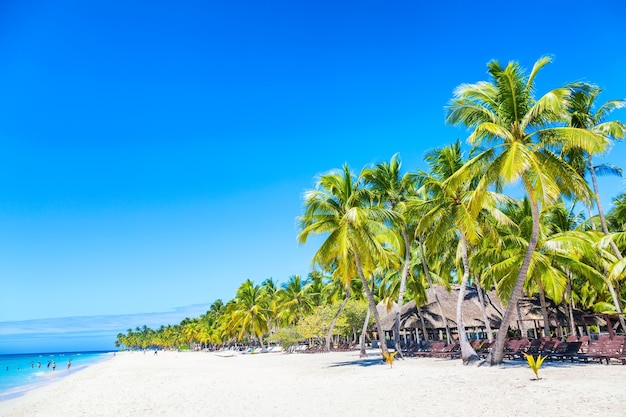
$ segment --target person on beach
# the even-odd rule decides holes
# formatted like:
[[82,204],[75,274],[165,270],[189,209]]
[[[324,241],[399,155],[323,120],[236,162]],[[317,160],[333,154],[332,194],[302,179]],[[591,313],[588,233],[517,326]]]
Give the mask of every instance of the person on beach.
[[69,371],[71,366],[71,358],[68,362],[67,366],[67,370]]
[[49,359],[47,363],[47,368],[51,367],[50,366],[51,362]]
[[52,364],[52,369],[54,372],[56,368],[56,364],[54,361]]

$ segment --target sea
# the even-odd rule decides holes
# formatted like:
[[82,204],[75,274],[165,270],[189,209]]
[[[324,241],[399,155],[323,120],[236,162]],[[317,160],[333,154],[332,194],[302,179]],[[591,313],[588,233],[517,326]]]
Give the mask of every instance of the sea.
[[81,370],[96,363],[114,357],[114,352],[75,352],[53,353],[21,354],[0,355],[0,401],[17,397],[32,389],[37,388]]

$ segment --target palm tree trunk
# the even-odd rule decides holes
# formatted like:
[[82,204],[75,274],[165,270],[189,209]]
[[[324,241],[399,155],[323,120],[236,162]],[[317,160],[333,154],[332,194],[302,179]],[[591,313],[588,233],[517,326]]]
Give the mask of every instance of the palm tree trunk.
[[[438,307],[445,329],[448,342],[452,341],[451,340],[451,334],[449,325],[446,317],[443,311],[442,305],[439,299],[436,288],[434,291],[435,301]],[[425,258],[423,241],[420,233],[419,237],[419,241],[421,252],[422,263],[426,278],[430,288],[434,288],[427,263]]]
[[618,316],[620,324],[621,325],[623,330],[626,329],[626,325],[624,323],[624,316],[621,307],[620,299],[619,294],[618,294],[610,280],[607,279],[608,288],[614,303],[618,312]]
[[357,250],[354,250],[354,255],[359,277],[362,283],[367,295],[370,310],[374,316],[375,321],[378,333],[379,342],[381,345],[381,349],[383,354],[383,358],[387,356],[388,352],[385,335],[382,326],[374,298],[373,291],[371,291],[368,284],[364,274],[360,260],[360,257]]
[[346,291],[346,296],[341,304],[330,325],[328,333],[326,337],[325,345],[325,349],[328,353],[330,350],[331,343],[333,331],[339,316],[343,310],[349,299],[351,295],[351,291],[349,285]]
[[364,321],[363,328],[360,337],[360,357],[365,357],[367,356],[365,348],[365,340],[367,329],[369,323],[371,310],[368,308],[366,313],[366,317]]
[[401,275],[400,285],[397,305],[396,308],[394,324],[394,343],[398,356],[403,357],[401,350],[399,348],[399,340],[401,308],[402,308],[404,300],[404,296],[406,285],[406,281],[410,264],[411,255],[409,238],[405,228],[401,229],[405,247],[405,255]]
[[568,298],[568,308],[569,322],[571,335],[577,336],[577,331],[575,323],[573,310],[574,306],[573,301],[572,276],[571,272],[568,269],[567,274],[567,285],[566,289]]
[[524,325],[524,323],[519,304],[519,299],[516,305],[516,313],[518,318],[518,322],[520,334],[521,339],[522,338],[527,337],[526,331]]
[[506,309],[497,335],[494,349],[490,355],[490,363],[493,365],[501,364],[504,359],[504,347],[506,338],[511,320],[518,301],[523,296],[523,287],[527,277],[528,271],[533,254],[538,244],[540,221],[538,204],[533,195],[532,191],[532,187],[527,180],[524,180],[528,197],[530,202],[532,218],[532,230],[526,253],[521,266],[508,304]]
[[[602,228],[603,234],[608,236],[609,232],[599,195],[595,171],[592,160],[591,154],[588,154],[589,169],[591,176],[594,193]],[[617,294],[613,285],[609,280],[607,274],[607,283],[617,311],[619,320],[622,327],[622,331],[626,333],[626,324],[620,299]],[[620,261],[623,257],[614,241],[610,241],[610,245],[615,255]]]
[[491,325],[490,321],[487,315],[483,289],[480,283],[480,279],[476,278],[476,285],[478,297],[480,304],[482,314],[485,325],[487,336],[489,343],[493,342],[493,337]]
[[463,319],[462,304],[465,298],[467,285],[469,281],[469,262],[467,248],[467,240],[465,234],[461,230],[461,251],[463,266],[464,269],[456,307],[456,311],[457,327],[461,349],[461,353],[463,364],[467,364],[471,362],[479,359],[479,358],[467,339]]
[[548,337],[551,336],[550,330],[549,317],[545,295],[545,293],[541,280],[542,279],[538,279],[538,284],[540,303],[543,317],[544,329],[544,336]]

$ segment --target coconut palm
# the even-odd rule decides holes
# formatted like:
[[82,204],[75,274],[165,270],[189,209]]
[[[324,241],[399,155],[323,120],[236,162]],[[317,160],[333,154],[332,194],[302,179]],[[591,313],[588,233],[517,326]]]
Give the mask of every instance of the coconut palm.
[[411,245],[413,240],[415,223],[407,216],[406,204],[410,195],[415,195],[415,176],[410,174],[401,172],[402,165],[398,154],[394,154],[389,163],[379,163],[372,169],[366,170],[364,174],[365,180],[381,203],[397,213],[396,223],[392,225],[402,238],[398,240],[401,245],[398,249],[399,256],[402,260],[395,313],[394,330],[394,341],[397,351],[402,352],[397,348],[398,344],[401,307],[404,303],[404,295],[406,287],[406,281],[410,266],[411,258]]
[[[597,250],[594,244],[595,240],[593,232],[588,232],[572,229],[573,223],[567,217],[567,211],[563,203],[559,203],[546,208],[542,214],[540,232],[536,249],[532,256],[525,288],[529,294],[538,293],[544,322],[544,336],[550,336],[549,316],[546,297],[557,303],[561,303],[566,293],[570,292],[572,274],[580,276],[593,283],[604,285],[605,280],[594,265],[590,265],[587,261],[597,257]],[[528,199],[508,205],[502,210],[516,223],[516,227],[503,231],[502,236],[505,245],[489,257],[490,265],[485,271],[485,275],[497,281],[498,295],[507,299],[514,285],[518,270],[525,255],[532,226],[532,221]]]
[[310,290],[311,286],[309,282],[301,279],[300,275],[292,275],[289,279],[276,294],[279,314],[283,320],[287,325],[291,325],[302,319],[304,315],[309,314],[313,310],[314,304],[313,294]]
[[460,85],[455,91],[449,106],[446,121],[450,124],[474,129],[468,138],[469,143],[476,146],[492,145],[480,155],[491,164],[477,187],[485,189],[491,185],[501,186],[521,182],[524,191],[529,200],[532,214],[532,229],[526,253],[523,259],[509,300],[503,300],[507,305],[491,358],[491,364],[500,364],[504,357],[504,341],[518,301],[521,297],[531,260],[539,238],[540,212],[543,205],[552,205],[563,192],[589,204],[592,192],[586,183],[575,170],[553,151],[565,148],[580,148],[591,155],[603,151],[607,145],[607,139],[593,131],[565,126],[567,115],[567,103],[571,93],[569,88],[558,88],[550,91],[538,99],[534,98],[535,77],[544,66],[551,62],[550,57],[542,57],[534,65],[530,73],[526,74],[517,62],[510,62],[504,69],[495,59],[487,64],[491,81]]
[[191,320],[182,326],[182,333],[187,343],[189,349],[192,350],[194,343],[200,339],[201,327],[197,320]]
[[256,285],[249,279],[240,285],[233,300],[232,307],[230,307],[229,327],[237,332],[238,338],[242,339],[246,334],[258,340],[262,348],[263,346],[263,336],[269,329],[268,325],[270,312],[268,298],[265,292],[260,285]]
[[[626,100],[610,100],[603,104],[595,111],[595,106],[602,89],[597,86],[586,83],[581,83],[574,86],[572,94],[568,103],[568,111],[570,115],[570,126],[590,130],[604,137],[608,140],[623,138],[626,128],[620,121],[605,121],[606,116],[616,109],[626,107]],[[596,174],[606,174],[621,175],[621,168],[606,165],[594,166],[591,153],[579,148],[566,148],[564,154],[569,160],[580,165],[583,171],[589,172],[595,196],[595,201],[602,230],[605,235],[609,234],[607,223],[599,195]],[[620,300],[613,282],[609,279],[607,285],[614,302],[623,331],[626,331],[626,325]],[[624,258],[614,242],[609,241],[610,246],[618,260]]]
[[[420,173],[420,182],[428,197],[427,201],[417,200],[417,208],[423,213],[417,227],[420,232],[432,228],[431,236],[446,236],[452,230],[459,235],[458,255],[463,267],[458,269],[462,274],[456,312],[457,326],[463,362],[468,363],[479,358],[467,340],[463,320],[462,306],[470,276],[469,253],[470,245],[478,243],[479,238],[485,234],[484,229],[478,221],[480,212],[485,209],[489,209],[501,219],[505,218],[495,209],[495,205],[501,197],[482,189],[480,197],[476,195],[477,191],[473,187],[476,183],[476,177],[472,169],[476,167],[471,160],[466,164],[460,142],[456,142],[448,146],[428,152],[425,159],[430,168],[430,173]],[[471,207],[472,202],[479,210]]]
[[394,220],[393,212],[378,205],[373,205],[373,194],[363,185],[363,174],[355,177],[347,164],[340,170],[335,170],[320,176],[316,188],[305,193],[305,214],[298,218],[301,231],[298,236],[298,242],[305,243],[311,234],[321,234],[327,236],[314,256],[314,261],[327,270],[330,265],[337,266],[332,275],[346,286],[355,275],[361,280],[368,299],[369,306],[375,319],[382,350],[387,353],[386,342],[373,294],[368,285],[367,279],[375,268],[386,262],[385,255],[381,238],[392,239],[386,226]]
[[622,193],[614,198],[613,202],[613,206],[607,217],[608,222],[608,226],[611,231],[626,231],[626,193]]

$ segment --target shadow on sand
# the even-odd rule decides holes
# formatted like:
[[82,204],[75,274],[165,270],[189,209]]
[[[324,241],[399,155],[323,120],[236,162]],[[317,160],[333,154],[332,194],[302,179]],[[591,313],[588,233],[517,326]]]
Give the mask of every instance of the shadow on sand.
[[353,366],[367,367],[379,365],[384,365],[381,356],[377,358],[361,358],[350,361],[338,362],[328,366],[330,368],[334,367]]

